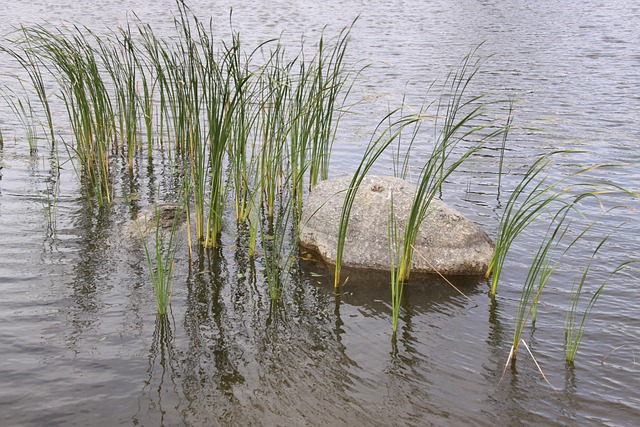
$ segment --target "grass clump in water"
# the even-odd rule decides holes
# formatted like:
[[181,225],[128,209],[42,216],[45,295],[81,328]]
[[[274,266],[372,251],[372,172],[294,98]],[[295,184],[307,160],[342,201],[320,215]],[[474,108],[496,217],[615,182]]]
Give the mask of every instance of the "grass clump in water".
[[[20,116],[34,146],[37,113],[49,139],[63,142],[89,195],[104,207],[116,199],[112,162],[120,160],[133,181],[140,175],[139,158],[145,154],[152,165],[159,148],[166,151],[182,188],[190,254],[192,243],[210,251],[218,244],[228,207],[232,202],[237,227],[249,225],[249,257],[264,256],[265,277],[272,299],[278,299],[292,266],[304,193],[329,175],[330,156],[354,77],[360,72],[349,69],[345,59],[351,26],[346,28],[332,41],[322,34],[310,59],[303,50],[290,56],[278,40],[270,40],[247,52],[236,32],[228,42],[215,43],[211,26],[195,17],[179,0],[174,37],[158,37],[150,26],[139,22],[101,37],[84,28],[22,27],[4,50],[10,54],[26,72],[32,88],[31,99],[11,101],[15,113]],[[506,122],[491,121],[486,113],[487,97],[469,95],[470,83],[480,67],[471,53],[445,81],[439,99],[414,114],[406,114],[406,104],[385,116],[374,131],[347,189],[340,222],[334,285],[339,287],[342,257],[352,205],[362,180],[391,144],[398,143],[395,159],[399,162],[404,133],[412,135],[397,175],[408,176],[411,146],[422,137],[425,123],[433,123],[433,144],[416,177],[417,191],[402,234],[392,211],[389,218],[389,240],[393,331],[397,328],[404,283],[409,280],[416,237],[434,198],[440,197],[449,178],[494,139],[502,136],[498,180],[501,185],[506,138],[512,123],[511,109]],[[541,295],[563,255],[582,235],[568,237],[572,214],[583,197],[562,187],[566,180],[549,181],[546,171],[552,157],[568,151],[545,154],[535,161],[511,193],[498,227],[495,254],[486,276],[491,278],[490,295],[494,298],[511,248],[524,230],[551,217],[524,281],[514,335],[514,355],[526,324],[534,320]],[[166,313],[173,291],[173,269],[177,244],[175,223],[167,234],[156,221],[152,242],[143,241],[160,313]],[[576,320],[579,297],[586,282],[590,263],[573,291],[567,323],[567,359],[572,361],[583,333],[586,318],[609,279],[604,282],[585,309],[579,326]],[[63,109],[54,110],[50,102],[61,101]],[[55,111],[63,111],[62,118],[55,116]]]
[[[177,239],[179,225],[181,221],[180,206],[164,210],[156,205],[151,219],[144,218],[144,223],[138,222],[138,229],[144,250],[156,299],[158,315],[166,315],[170,306],[174,287],[174,281],[173,274],[175,262],[175,256],[178,244]],[[148,242],[150,230],[153,237],[152,242]],[[167,220],[167,213],[174,217]]]
[[[547,227],[546,232],[538,243],[530,243],[536,250],[523,283],[515,321],[514,335],[509,357],[510,361],[515,362],[519,345],[524,342],[522,335],[528,323],[535,324],[542,293],[551,281],[554,273],[570,257],[572,266],[581,261],[572,253],[577,247],[581,252],[588,251],[588,242],[592,237],[593,232],[607,226],[609,213],[614,210],[627,207],[621,205],[606,209],[602,195],[610,193],[633,193],[621,187],[608,183],[604,184],[590,178],[589,172],[610,165],[598,165],[580,169],[555,180],[549,180],[549,167],[552,156],[575,154],[574,149],[543,154],[534,162],[514,189],[504,210],[498,230],[495,253],[486,276],[492,274],[490,296],[495,298],[498,283],[510,251],[519,236],[532,227]],[[581,324],[575,324],[579,298],[594,260],[612,234],[608,234],[592,251],[581,276],[571,289],[570,304],[565,323],[566,343],[566,359],[573,362],[583,334],[587,317],[611,276],[637,260],[630,260],[620,263],[596,291],[583,313]],[[593,201],[602,212],[596,219],[589,219],[584,210],[590,211],[587,201]]]
[[[393,142],[398,141],[398,148],[394,154],[395,161],[400,161],[402,134],[408,130],[411,136],[400,171],[403,176],[407,174],[411,147],[419,136],[421,127],[426,121],[434,119],[435,137],[432,149],[420,170],[417,180],[417,188],[402,235],[398,234],[398,227],[393,211],[389,220],[389,239],[391,262],[392,326],[396,331],[404,283],[409,279],[415,242],[421,225],[427,217],[431,201],[440,194],[446,181],[465,161],[483,149],[492,138],[506,135],[510,122],[502,124],[487,119],[486,108],[490,102],[485,100],[483,96],[467,96],[467,89],[479,66],[478,62],[473,63],[473,52],[462,61],[459,69],[449,75],[443,86],[443,91],[436,106],[435,114],[429,115],[424,107],[418,114],[403,114],[403,107],[393,111],[383,119],[379,126],[382,130],[377,138],[372,140],[366,150],[346,193],[339,227],[334,286],[338,287],[340,283],[340,271],[350,213],[360,184],[376,161]],[[385,122],[390,123],[386,128],[382,127]],[[399,113],[400,119],[394,118]]]

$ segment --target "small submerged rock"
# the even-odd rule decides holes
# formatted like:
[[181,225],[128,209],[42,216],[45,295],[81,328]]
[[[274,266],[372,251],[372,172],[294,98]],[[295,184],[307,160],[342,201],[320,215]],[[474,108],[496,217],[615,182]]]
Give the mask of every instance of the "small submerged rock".
[[177,226],[181,226],[185,222],[184,211],[180,205],[166,203],[164,204],[153,205],[143,209],[137,214],[137,219],[130,222],[126,227],[126,231],[133,236],[148,235],[155,231],[158,226],[167,233],[171,230],[175,221]]
[[[391,197],[393,193],[393,211],[396,219],[398,236],[402,237],[417,187],[404,180],[392,177],[366,176],[361,184],[354,201],[346,236],[342,265],[346,267],[379,270],[388,270],[390,266],[389,245],[389,217],[391,209]],[[493,255],[494,245],[488,235],[477,225],[441,201],[434,199],[430,205],[427,216],[421,225],[415,245],[412,269],[414,273],[439,273],[449,275],[481,275],[485,273]],[[316,252],[328,263],[335,264],[339,223],[347,188],[351,181],[350,177],[324,181],[314,187],[304,205],[301,223],[300,241],[301,245]]]
[[182,221],[180,217],[176,218],[176,216],[181,214],[181,209],[177,205],[169,204],[157,205],[153,213],[154,215],[154,219],[158,218],[160,227],[165,228],[171,228],[175,222],[177,224],[181,223]]

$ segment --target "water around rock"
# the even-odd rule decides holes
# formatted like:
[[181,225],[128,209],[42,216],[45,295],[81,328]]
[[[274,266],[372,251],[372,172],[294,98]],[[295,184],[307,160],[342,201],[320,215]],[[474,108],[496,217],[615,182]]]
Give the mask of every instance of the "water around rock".
[[[389,245],[389,217],[392,206],[391,201],[393,193],[393,209],[398,229],[398,237],[402,236],[410,211],[416,187],[407,181],[393,177],[367,176],[361,184],[354,201],[346,236],[342,265],[346,267],[380,270],[388,270],[390,266]],[[438,273],[448,275],[481,275],[485,273],[493,254],[494,244],[486,233],[480,227],[440,200],[432,200],[426,218],[420,227],[413,257],[412,273]],[[341,214],[346,192],[351,182],[350,176],[325,181],[314,187],[303,208],[300,236],[301,245],[318,253],[326,262],[334,264],[336,259],[337,238]]]
[[164,203],[150,206],[143,209],[137,214],[137,218],[128,222],[124,228],[124,235],[133,238],[148,237],[155,234],[157,228],[164,234],[170,233],[174,225],[175,220],[176,231],[182,232],[185,217],[184,209],[180,206],[170,203]]

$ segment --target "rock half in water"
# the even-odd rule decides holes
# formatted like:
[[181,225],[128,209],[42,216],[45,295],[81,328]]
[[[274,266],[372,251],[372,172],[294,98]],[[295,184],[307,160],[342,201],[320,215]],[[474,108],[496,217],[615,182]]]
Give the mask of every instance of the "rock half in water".
[[[362,182],[354,200],[347,232],[342,264],[346,267],[379,270],[388,270],[390,266],[389,243],[389,218],[393,193],[393,209],[396,220],[398,237],[402,238],[416,189],[414,185],[402,179],[391,177],[367,176]],[[490,238],[480,227],[440,200],[432,200],[426,218],[421,225],[416,242],[411,272],[420,273],[438,273],[448,275],[481,275],[485,273],[493,255],[494,245]],[[300,238],[301,245],[316,252],[328,263],[335,264],[339,223],[347,188],[352,178],[346,177],[324,181],[314,187],[305,203],[302,216]]]

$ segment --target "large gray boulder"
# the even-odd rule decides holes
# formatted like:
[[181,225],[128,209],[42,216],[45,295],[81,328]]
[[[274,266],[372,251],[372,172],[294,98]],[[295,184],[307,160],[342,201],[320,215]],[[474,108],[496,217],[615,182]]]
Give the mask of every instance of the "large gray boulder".
[[[390,266],[388,227],[391,198],[393,192],[393,208],[400,238],[402,237],[409,214],[416,187],[404,180],[390,177],[367,176],[361,184],[354,201],[348,226],[342,264],[346,267],[380,270],[388,270]],[[421,225],[414,247],[416,251],[413,258],[412,273],[440,273],[446,275],[480,275],[485,273],[493,255],[494,244],[485,232],[477,225],[441,201],[434,199],[430,205],[427,217]],[[304,205],[301,223],[300,241],[301,245],[316,252],[328,263],[335,265],[338,230],[343,203],[351,178],[347,177],[324,181],[314,187]]]

